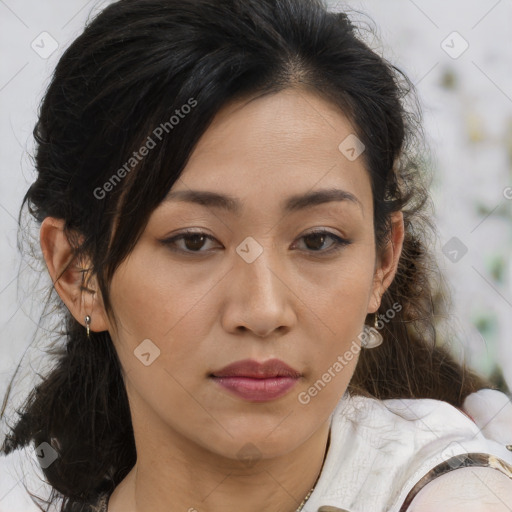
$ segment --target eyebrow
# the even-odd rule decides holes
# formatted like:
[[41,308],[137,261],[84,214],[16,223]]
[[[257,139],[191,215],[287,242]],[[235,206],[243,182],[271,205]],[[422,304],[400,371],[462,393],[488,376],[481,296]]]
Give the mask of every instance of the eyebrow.
[[[353,194],[347,191],[340,189],[331,188],[317,190],[303,194],[294,195],[287,198],[283,205],[284,212],[290,213],[313,207],[322,204],[333,202],[345,202],[356,205],[363,211],[363,206],[359,199]],[[233,214],[238,214],[242,211],[243,204],[240,200],[232,196],[211,191],[189,190],[172,191],[165,197],[164,201],[174,201],[188,202],[210,207],[214,207],[223,209]]]

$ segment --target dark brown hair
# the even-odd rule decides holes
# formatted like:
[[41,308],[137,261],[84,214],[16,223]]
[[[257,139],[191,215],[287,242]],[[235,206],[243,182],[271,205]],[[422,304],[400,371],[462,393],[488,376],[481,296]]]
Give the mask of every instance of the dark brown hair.
[[[322,0],[117,0],[93,18],[60,58],[41,104],[35,129],[37,178],[22,201],[38,224],[49,216],[65,220],[66,231],[76,247],[76,256],[91,262],[90,273],[96,275],[107,308],[110,312],[109,283],[116,269],[134,247],[151,214],[177,180],[197,142],[219,110],[230,100],[274,93],[290,87],[311,91],[336,105],[350,119],[366,149],[363,156],[373,189],[375,244],[379,252],[389,240],[391,212],[404,211],[405,239],[396,277],[382,298],[380,314],[393,309],[395,302],[403,306],[392,318],[382,317],[384,342],[379,348],[362,351],[349,390],[378,398],[436,398],[460,407],[466,395],[489,384],[458,363],[440,343],[435,318],[445,313],[447,295],[431,249],[432,222],[428,167],[422,155],[421,117],[411,81],[397,68],[373,51],[345,13],[329,12]],[[136,454],[129,407],[119,361],[108,332],[92,333],[89,341],[83,328],[63,305],[55,292],[50,299],[59,306],[65,323],[63,348],[53,351],[55,365],[29,395],[1,448],[5,455],[26,445],[47,442],[58,451],[58,459],[43,471],[54,492],[49,502],[63,497],[62,510],[82,510],[102,492],[113,490],[134,465]],[[159,145],[113,183],[112,178],[160,125],[169,123]],[[175,126],[168,122],[177,111],[185,113]],[[373,315],[366,321],[373,326]]]

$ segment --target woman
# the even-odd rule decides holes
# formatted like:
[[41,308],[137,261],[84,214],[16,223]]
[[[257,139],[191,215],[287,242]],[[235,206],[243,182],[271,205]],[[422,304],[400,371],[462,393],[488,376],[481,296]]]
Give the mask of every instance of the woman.
[[507,511],[512,490],[512,455],[504,441],[485,437],[466,404],[491,385],[456,362],[436,342],[433,278],[438,274],[428,244],[428,188],[418,152],[419,119],[402,104],[412,86],[405,76],[367,47],[345,14],[329,12],[319,0],[121,0],[105,8],[62,55],[43,101],[35,130],[37,178],[24,200],[40,227],[40,245],[66,325],[65,343],[52,370],[30,396],[2,447],[5,454],[33,442],[44,473],[54,491],[49,502],[63,498],[60,510],[113,512],[216,511],[439,511],[461,509]]

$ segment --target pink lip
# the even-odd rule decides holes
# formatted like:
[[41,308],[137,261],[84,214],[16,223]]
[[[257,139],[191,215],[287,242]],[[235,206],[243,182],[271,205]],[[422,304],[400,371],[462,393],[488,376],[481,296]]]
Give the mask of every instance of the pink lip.
[[213,372],[210,377],[229,391],[241,398],[252,401],[261,402],[275,399],[284,395],[293,387],[301,376],[299,372],[278,359],[273,359],[260,363],[254,360],[249,360],[245,359],[231,364],[220,370]]

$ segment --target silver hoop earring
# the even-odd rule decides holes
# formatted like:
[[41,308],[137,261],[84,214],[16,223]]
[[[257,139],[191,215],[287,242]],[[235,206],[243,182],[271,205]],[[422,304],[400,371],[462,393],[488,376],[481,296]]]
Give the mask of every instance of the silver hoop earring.
[[361,343],[361,348],[369,349],[377,347],[381,345],[383,341],[383,337],[378,330],[377,325],[378,327],[378,317],[376,312],[375,315],[374,328],[364,324],[364,331],[366,335]]
[[86,332],[87,338],[90,338],[90,329],[91,317],[88,315],[85,316],[85,320]]

